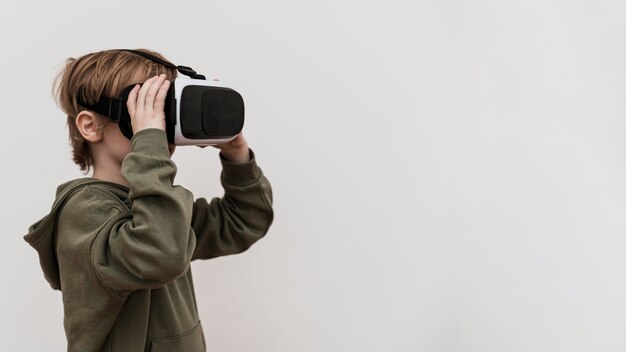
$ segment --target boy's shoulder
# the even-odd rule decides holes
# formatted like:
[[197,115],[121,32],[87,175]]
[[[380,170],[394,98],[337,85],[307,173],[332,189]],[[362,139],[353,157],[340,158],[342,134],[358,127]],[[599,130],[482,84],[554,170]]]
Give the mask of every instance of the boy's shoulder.
[[82,255],[89,256],[91,244],[96,237],[113,221],[130,217],[130,207],[124,201],[128,201],[127,194],[123,189],[103,182],[80,182],[70,185],[71,190],[62,193],[67,193],[65,202],[58,212],[55,230],[56,234],[56,249],[59,257],[78,257]]
[[93,215],[103,214],[113,209],[120,211],[128,211],[130,208],[130,202],[128,198],[128,189],[122,186],[113,183],[92,178],[83,178],[67,182],[57,188],[57,201],[62,202],[60,215],[78,218],[89,218]]

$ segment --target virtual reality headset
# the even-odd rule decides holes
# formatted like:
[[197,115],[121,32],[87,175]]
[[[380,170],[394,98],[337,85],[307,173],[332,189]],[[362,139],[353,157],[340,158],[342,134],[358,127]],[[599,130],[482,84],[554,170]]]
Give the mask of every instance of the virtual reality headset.
[[[197,73],[191,68],[186,66],[177,66],[146,53],[137,50],[119,49],[131,52],[168,67],[175,68],[182,74],[191,78],[177,78],[171,81],[165,101],[165,113],[166,131],[168,142],[177,145],[215,145],[228,142],[241,132],[244,122],[244,104],[242,96],[233,89],[226,86],[219,82],[206,80],[205,76]],[[135,83],[124,88],[119,97],[103,97],[95,104],[86,104],[79,94],[78,99],[79,105],[106,117],[118,124],[122,133],[126,138],[131,139],[133,135],[130,116],[127,107],[128,96]]]

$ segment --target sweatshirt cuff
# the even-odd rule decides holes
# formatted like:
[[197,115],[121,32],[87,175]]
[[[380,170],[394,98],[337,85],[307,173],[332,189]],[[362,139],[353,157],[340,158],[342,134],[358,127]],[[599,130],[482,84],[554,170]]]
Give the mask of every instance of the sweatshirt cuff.
[[245,186],[259,180],[261,172],[256,163],[255,155],[251,148],[249,149],[250,157],[250,161],[243,163],[234,163],[227,160],[219,153],[220,160],[222,165],[222,178],[225,183],[234,186]]
[[135,133],[131,139],[131,151],[139,151],[151,155],[165,155],[170,156],[166,132],[157,128],[147,128]]

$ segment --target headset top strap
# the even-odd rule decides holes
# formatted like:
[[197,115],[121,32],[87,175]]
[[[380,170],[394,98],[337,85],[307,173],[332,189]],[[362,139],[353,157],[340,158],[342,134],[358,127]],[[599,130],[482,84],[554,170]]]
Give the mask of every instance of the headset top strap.
[[191,67],[179,65],[178,66],[166,61],[144,52],[136,50],[126,49],[119,49],[117,50],[131,52],[150,60],[158,63],[168,67],[177,69],[180,73],[194,79],[200,79],[205,80],[206,78],[205,76],[197,73]]

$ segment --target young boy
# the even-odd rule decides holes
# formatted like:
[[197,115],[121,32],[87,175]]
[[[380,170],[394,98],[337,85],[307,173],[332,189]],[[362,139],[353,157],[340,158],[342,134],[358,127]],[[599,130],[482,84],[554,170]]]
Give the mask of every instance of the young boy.
[[[70,59],[57,79],[56,95],[60,106],[67,115],[74,160],[86,173],[92,166],[94,175],[64,183],[58,187],[55,201],[49,214],[31,226],[25,240],[37,250],[44,274],[53,289],[62,290],[64,309],[64,323],[69,351],[205,351],[206,347],[197,308],[190,264],[194,259],[206,259],[243,252],[266,233],[273,219],[271,186],[256,164],[254,156],[241,133],[232,141],[219,146],[222,168],[221,181],[225,191],[223,198],[213,198],[209,203],[203,198],[194,199],[191,192],[173,183],[177,168],[170,158],[175,147],[168,144],[165,129],[164,102],[170,80],[177,76],[176,70],[151,61],[132,52],[110,50],[88,54],[78,59]],[[129,97],[128,104],[133,132],[131,141],[124,137],[116,123],[78,105],[77,96],[81,95],[85,104],[94,104],[102,96],[118,96],[125,86],[144,81],[142,86],[136,85]],[[145,52],[164,60],[158,53],[141,49]]]

